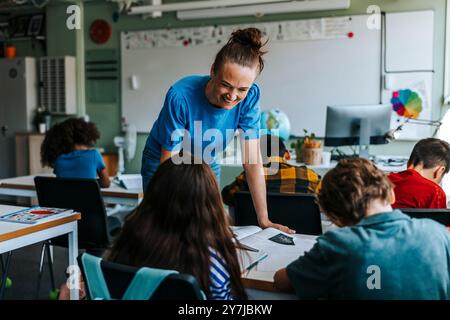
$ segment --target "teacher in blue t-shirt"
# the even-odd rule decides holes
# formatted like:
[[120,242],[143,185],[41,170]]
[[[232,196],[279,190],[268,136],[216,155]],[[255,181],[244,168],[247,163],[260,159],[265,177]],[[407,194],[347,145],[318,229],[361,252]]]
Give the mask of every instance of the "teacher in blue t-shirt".
[[216,154],[223,150],[233,138],[237,129],[244,147],[243,165],[256,211],[259,224],[263,228],[272,227],[291,233],[295,231],[285,226],[273,223],[268,219],[265,182],[259,146],[260,101],[260,89],[254,82],[264,67],[262,45],[262,32],[254,27],[233,32],[229,40],[217,54],[208,76],[189,76],[181,79],[171,86],[167,93],[163,107],[149,134],[143,153],[141,173],[143,177],[144,190],[160,164],[174,155],[178,155],[180,149],[187,151],[209,164],[218,178],[220,177],[220,166],[216,161]]

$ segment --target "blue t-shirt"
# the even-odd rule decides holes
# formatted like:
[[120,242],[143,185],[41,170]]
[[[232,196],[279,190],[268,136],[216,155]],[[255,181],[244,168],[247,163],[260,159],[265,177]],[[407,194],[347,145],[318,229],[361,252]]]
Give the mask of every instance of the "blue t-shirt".
[[428,219],[412,219],[398,210],[377,214],[364,218],[356,226],[333,229],[320,236],[311,250],[287,266],[287,275],[299,298],[306,299],[326,298],[339,299],[450,299],[450,233],[443,225]]
[[104,169],[105,165],[102,157],[97,149],[88,149],[86,150],[76,150],[69,153],[60,155],[56,160],[54,166],[54,172],[57,177],[70,178],[80,178],[97,179],[97,173]]
[[235,132],[238,128],[244,134],[244,139],[259,139],[260,109],[259,105],[260,91],[257,85],[253,84],[245,98],[230,110],[216,107],[208,102],[205,92],[206,86],[211,76],[189,76],[178,81],[168,90],[163,107],[148,136],[143,154],[141,173],[143,177],[144,189],[160,164],[161,146],[170,151],[176,151],[181,148],[184,130],[189,134],[190,138],[185,140],[190,142],[191,150],[187,150],[197,157],[202,159],[210,165],[217,177],[220,177],[220,165],[216,163],[216,157],[228,144],[233,138]]

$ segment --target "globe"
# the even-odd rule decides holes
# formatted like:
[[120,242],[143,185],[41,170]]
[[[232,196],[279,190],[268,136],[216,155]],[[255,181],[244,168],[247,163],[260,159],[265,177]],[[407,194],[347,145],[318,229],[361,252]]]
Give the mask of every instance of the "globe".
[[278,109],[273,109],[271,110],[266,110],[261,112],[261,116],[260,125],[261,129],[267,130],[267,134],[276,135],[285,141],[289,140],[290,132],[290,122],[286,114]]

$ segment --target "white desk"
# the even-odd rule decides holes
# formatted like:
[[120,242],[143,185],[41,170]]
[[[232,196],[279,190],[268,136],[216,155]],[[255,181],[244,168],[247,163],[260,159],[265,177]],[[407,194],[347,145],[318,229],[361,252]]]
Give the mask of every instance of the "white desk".
[[[219,163],[222,167],[222,171],[233,173],[236,177],[243,169],[241,159],[240,157],[235,157],[231,156],[226,158],[220,159]],[[406,163],[402,165],[387,165],[386,162],[382,162],[383,160],[387,161],[387,159],[392,158],[401,158],[403,157],[391,156],[379,156],[376,163],[377,167],[381,170],[385,172],[397,172],[401,171],[406,170]],[[314,165],[305,165],[310,169],[314,170],[316,173],[322,177],[331,169],[335,167],[338,161],[332,161],[328,164]],[[224,182],[221,181],[221,187],[225,186],[225,185],[234,181],[234,177],[224,177]],[[289,164],[296,166],[304,165],[304,163],[298,163],[294,158],[288,161]]]
[[[101,191],[105,203],[116,204],[120,204],[134,206],[138,205],[143,198],[143,188],[128,190],[119,186],[114,183],[111,183],[111,187],[107,188],[102,188]],[[25,197],[38,197],[35,190],[34,179],[35,175],[31,175],[27,176],[24,176],[0,180],[0,194],[5,195]],[[55,176],[52,174],[39,174],[39,176]]]
[[[68,245],[69,265],[77,265],[78,246],[77,231],[77,220],[81,219],[81,214],[74,212],[73,214],[48,221],[34,224],[29,224],[15,223],[0,221],[0,254],[11,251],[33,244],[53,238],[61,235],[68,234]],[[15,206],[0,205],[0,214],[18,211],[24,208]],[[70,293],[71,299],[78,300],[79,291],[73,289]]]

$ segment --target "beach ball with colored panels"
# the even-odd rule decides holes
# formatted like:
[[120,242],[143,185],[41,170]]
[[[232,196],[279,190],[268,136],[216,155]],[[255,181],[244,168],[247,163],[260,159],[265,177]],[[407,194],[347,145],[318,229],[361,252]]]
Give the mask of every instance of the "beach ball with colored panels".
[[422,110],[422,100],[416,92],[410,90],[409,88],[405,90],[400,90],[393,92],[391,100],[392,105],[395,112],[400,116],[408,118],[412,118],[416,119],[420,114]]

